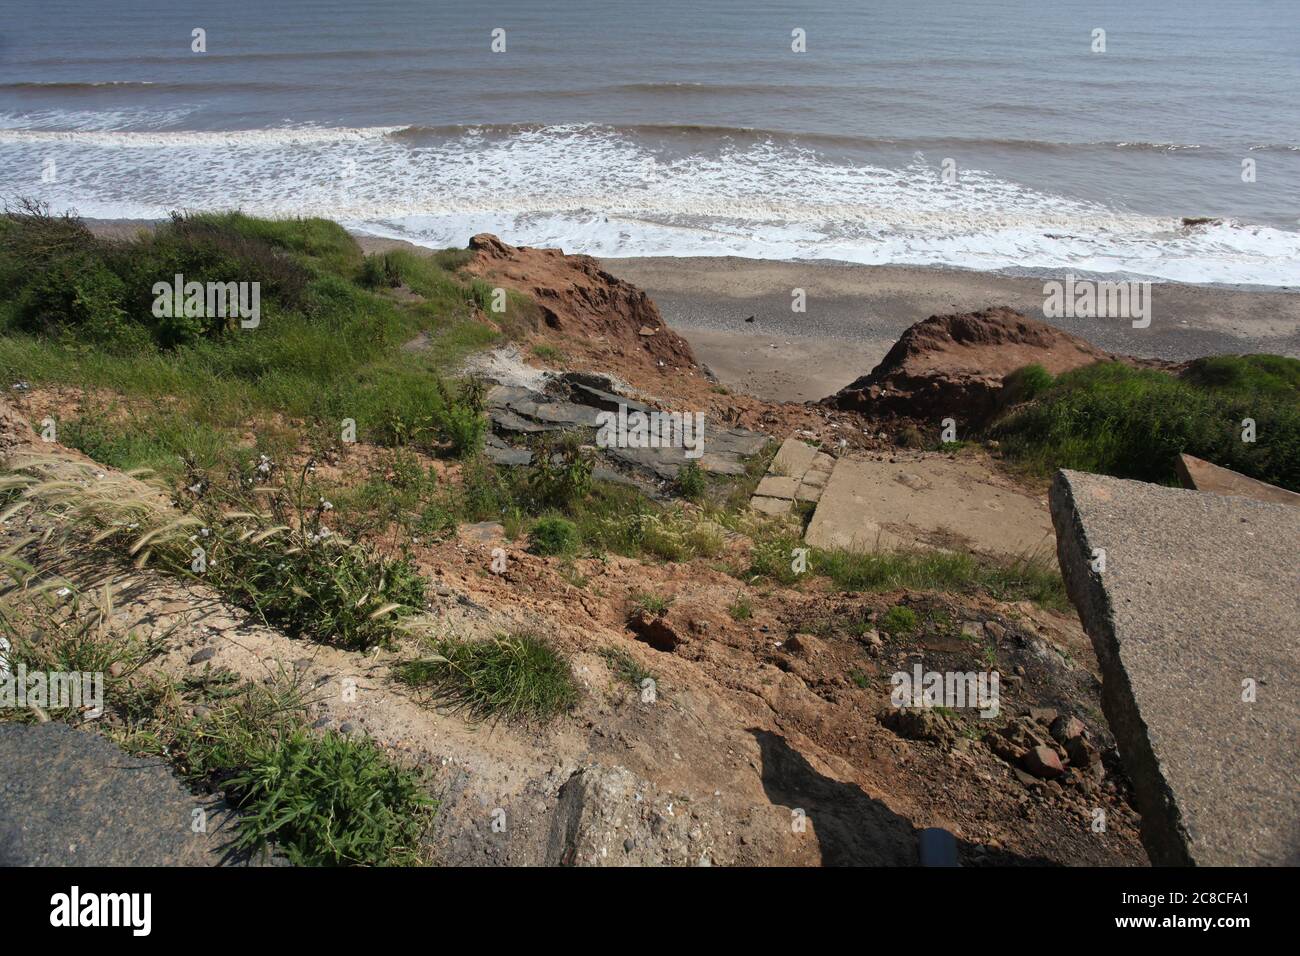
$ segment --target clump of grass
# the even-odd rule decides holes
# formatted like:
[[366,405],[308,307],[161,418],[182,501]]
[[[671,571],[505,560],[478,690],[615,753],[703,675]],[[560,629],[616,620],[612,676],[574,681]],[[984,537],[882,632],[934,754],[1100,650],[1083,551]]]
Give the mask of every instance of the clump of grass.
[[631,597],[632,605],[634,613],[642,613],[654,617],[664,616],[674,602],[674,598],[670,596],[666,597],[646,592],[636,592]]
[[751,619],[753,614],[753,610],[751,602],[742,594],[738,594],[736,599],[728,608],[728,612],[732,619],[738,622]]
[[576,551],[580,540],[577,528],[571,521],[559,516],[547,516],[539,519],[532,527],[529,537],[529,551],[540,556],[550,556],[570,554]]
[[[1300,490],[1300,394],[1295,384],[1300,378],[1300,361],[1279,356],[1221,356],[1195,361],[1182,378],[1149,369],[1138,370],[1116,362],[1101,362],[1065,373],[1032,404],[1011,413],[992,427],[989,435],[999,439],[1006,455],[1034,473],[1049,474],[1057,468],[1069,468],[1159,483],[1176,484],[1175,460],[1179,453],[1187,453],[1291,490]],[[1254,441],[1243,439],[1246,418],[1255,423]]]
[[1063,581],[1053,561],[1041,554],[1023,555],[1005,562],[961,553],[926,550],[866,552],[818,551],[811,554],[810,567],[813,572],[830,578],[837,588],[848,591],[884,591],[902,588],[956,592],[984,592],[997,599],[1006,601],[1029,600],[1046,607],[1063,608],[1069,605]]
[[0,708],[0,719],[33,720],[53,718],[76,724],[97,704],[112,700],[141,667],[159,654],[170,632],[146,639],[113,623],[113,596],[108,586],[83,594],[72,582],[39,572],[34,566],[16,555],[16,550],[34,539],[23,539],[0,556],[0,581],[6,582],[0,602],[0,672],[13,675],[20,666],[29,674],[96,675],[104,701],[82,700],[78,706],[51,707],[38,713],[35,709]]
[[553,364],[560,365],[567,361],[567,357],[563,351],[553,346],[543,343],[537,343],[532,346],[532,351],[535,356],[543,361]]
[[391,639],[398,617],[424,605],[424,580],[406,559],[392,560],[337,535],[327,526],[328,501],[312,498],[305,468],[294,485],[272,489],[270,514],[248,511],[176,515],[129,477],[96,476],[94,468],[60,459],[27,459],[0,480],[0,500],[11,502],[7,514],[30,508],[58,519],[63,538],[89,534],[99,549],[134,559],[134,563],[202,581],[291,633],[351,648],[367,648]]
[[863,671],[855,669],[849,672],[849,677],[853,684],[861,689],[869,689],[873,682],[871,677]]
[[915,612],[904,606],[898,605],[892,607],[882,615],[878,621],[878,629],[898,638],[909,636],[917,631],[920,622]]
[[1004,408],[1031,401],[1051,387],[1056,379],[1040,364],[1032,363],[1013,372],[1004,379],[1002,392],[999,399]]
[[223,791],[239,813],[235,848],[252,854],[272,845],[297,865],[327,866],[408,864],[421,862],[419,842],[435,804],[427,794],[422,774],[393,761],[369,739],[349,737],[332,731],[316,736],[306,728],[306,704],[299,685],[282,674],[268,682],[245,683],[229,672],[215,672],[179,685],[160,678],[133,687],[123,707],[123,727],[116,735],[126,750],[166,758],[190,783]]
[[707,487],[705,473],[696,462],[691,461],[680,467],[675,479],[675,488],[682,497],[692,501],[697,501],[704,497]]
[[299,729],[281,740],[253,745],[245,769],[225,782],[240,813],[235,846],[244,851],[258,851],[272,842],[293,864],[311,866],[382,865],[414,858],[427,811],[434,807],[417,772],[393,763],[382,750],[367,738],[354,738],[331,731],[317,737]]
[[436,641],[431,656],[405,663],[396,669],[396,678],[410,685],[427,688],[435,697],[466,710],[474,719],[550,720],[576,706],[579,694],[569,663],[545,640],[533,634],[517,633],[482,641],[467,641],[449,638]]
[[642,665],[626,651],[616,648],[606,647],[600,649],[599,653],[606,661],[613,676],[619,680],[639,690],[645,680],[649,679],[659,683],[656,674]]

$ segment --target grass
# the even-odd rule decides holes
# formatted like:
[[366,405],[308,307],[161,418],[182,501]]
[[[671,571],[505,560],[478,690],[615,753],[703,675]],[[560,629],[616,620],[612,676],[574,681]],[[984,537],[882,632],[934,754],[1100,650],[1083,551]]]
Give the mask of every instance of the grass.
[[[1180,378],[1155,370],[1136,370],[1119,363],[1097,363],[1062,374],[1033,401],[995,423],[989,434],[999,440],[1006,456],[1030,472],[1046,475],[1062,467],[1158,483],[1177,484],[1174,462],[1179,453],[1187,453],[1293,491],[1300,491],[1300,361],[1273,355],[1207,357],[1194,361]],[[1254,441],[1243,438],[1245,419],[1255,422]]]
[[900,605],[889,608],[877,621],[878,629],[892,636],[905,637],[914,634],[920,626],[920,622],[915,612],[906,607]]
[[634,613],[640,612],[653,617],[660,617],[666,614],[674,601],[673,596],[666,597],[644,592],[638,592],[630,596]]
[[531,633],[515,633],[479,642],[445,638],[435,642],[432,656],[404,663],[396,671],[397,678],[407,684],[428,689],[435,697],[464,710],[474,719],[490,719],[548,721],[571,709],[578,702],[579,692],[569,664],[547,641]]
[[[82,594],[72,582],[42,573],[17,555],[15,546],[0,555],[0,580],[6,585],[0,595],[0,671],[13,675],[21,665],[28,673],[98,675],[104,703],[112,700],[140,669],[160,652],[169,632],[144,638],[113,623],[113,592],[107,587]],[[80,706],[17,709],[10,707],[0,708],[0,719],[27,721],[55,719],[78,724],[96,702],[83,700]]]
[[753,615],[753,610],[751,602],[742,594],[738,594],[736,599],[728,608],[728,612],[732,619],[738,622],[745,621],[751,619]]
[[240,812],[236,847],[253,852],[272,842],[296,866],[379,865],[414,858],[425,811],[434,806],[416,772],[393,764],[381,749],[366,738],[355,739],[332,731],[317,737],[299,729],[281,740],[253,745],[245,768],[225,783],[236,795],[235,806]]
[[304,469],[295,482],[257,484],[263,461],[248,475],[236,476],[235,494],[244,500],[258,499],[269,504],[269,511],[225,510],[216,502],[200,503],[190,514],[171,512],[130,477],[108,476],[97,478],[95,467],[38,458],[15,463],[0,480],[0,505],[7,517],[25,511],[41,514],[57,526],[56,540],[64,547],[84,547],[88,537],[98,551],[206,584],[290,634],[360,650],[392,640],[400,617],[424,606],[425,581],[405,558],[392,559],[334,533],[328,525],[329,502],[313,492]]
[[577,528],[570,520],[556,516],[548,516],[540,519],[533,525],[529,535],[529,552],[543,556],[567,555],[575,552],[580,540]]
[[567,361],[567,357],[563,351],[556,347],[545,344],[539,343],[532,346],[532,353],[539,359],[548,363],[558,365],[562,365]]
[[648,679],[658,684],[658,679],[654,672],[646,668],[627,652],[618,648],[606,647],[598,651],[609,667],[612,675],[620,681],[636,689],[640,690],[644,681]]
[[230,672],[216,672],[178,684],[158,678],[134,688],[123,710],[124,724],[116,735],[126,750],[165,758],[193,785],[223,791],[238,814],[234,847],[254,855],[270,845],[296,865],[317,866],[417,864],[425,861],[421,838],[437,805],[428,795],[424,774],[392,760],[370,740],[329,731],[316,735],[307,728],[306,703],[297,684],[281,675],[267,682],[243,682]]
[[[373,742],[332,733],[314,737],[306,728],[306,705],[298,685],[280,675],[265,682],[243,682],[231,672],[205,670],[179,684],[161,676],[144,677],[142,667],[159,653],[170,632],[146,640],[114,623],[112,594],[106,589],[82,595],[68,581],[41,572],[10,549],[0,559],[0,568],[8,585],[0,596],[0,632],[6,639],[2,656],[9,668],[22,664],[31,672],[102,673],[105,715],[100,724],[130,752],[164,758],[196,787],[224,791],[238,813],[235,847],[255,853],[271,843],[297,865],[373,865],[422,862],[420,839],[433,807],[420,774],[391,761]],[[0,707],[0,719],[81,721],[82,710],[67,708],[42,712]]]
[[[116,467],[156,467],[175,477],[178,459],[197,460],[218,474],[226,469],[250,420],[300,420],[338,436],[345,418],[355,422],[358,440],[392,446],[408,445],[465,456],[477,447],[485,427],[479,407],[446,381],[467,355],[499,340],[501,334],[481,318],[475,290],[455,272],[467,254],[457,250],[425,258],[401,251],[367,259],[341,226],[322,220],[263,220],[232,213],[175,217],[152,234],[125,243],[96,239],[75,219],[55,217],[30,204],[0,218],[0,375],[37,384],[70,385],[112,393],[120,399],[109,436],[132,436],[106,441],[102,422],[87,421],[73,428],[73,440],[109,446]],[[256,281],[262,283],[262,321],[254,331],[207,319],[154,319],[151,286],[178,273],[193,281]],[[379,276],[390,275],[417,293],[414,299],[395,298]],[[423,334],[428,347],[406,350],[401,345]]]
[[1029,554],[1002,560],[971,554],[922,549],[858,553],[845,550],[809,549],[806,572],[795,571],[795,550],[805,547],[799,532],[786,523],[747,518],[734,526],[752,539],[748,564],[739,574],[747,579],[763,579],[791,586],[807,576],[827,578],[836,589],[844,591],[883,592],[902,588],[968,593],[984,593],[1003,601],[1029,600],[1047,608],[1062,609],[1069,607],[1063,581],[1053,560],[1046,554]]

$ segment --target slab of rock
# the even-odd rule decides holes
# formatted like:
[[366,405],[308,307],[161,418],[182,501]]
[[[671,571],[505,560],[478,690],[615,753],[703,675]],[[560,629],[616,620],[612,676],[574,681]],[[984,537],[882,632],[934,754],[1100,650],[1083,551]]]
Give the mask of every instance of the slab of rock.
[[[1103,675],[1103,708],[1136,794],[1147,853],[1157,865],[1300,865],[1300,749],[1295,745],[1300,728],[1300,651],[1295,640],[1300,614],[1300,511],[1285,505],[1203,493],[1062,470],[1050,490],[1059,560],[1071,598],[1096,650]],[[1096,571],[1098,550],[1105,549],[1105,570]]]
[[971,461],[935,456],[902,463],[844,458],[839,460],[825,485],[804,539],[810,547],[866,551],[932,546],[969,548],[990,554],[1015,555],[1033,553],[1051,545],[1052,528],[1045,504],[993,475],[989,469]]
[[[225,851],[232,834],[226,831],[233,818],[214,798],[190,794],[166,766],[156,760],[130,756],[103,736],[53,722],[41,724],[0,723],[0,866],[209,866],[232,862]],[[207,832],[194,832],[195,810],[202,812]]]
[[1208,493],[1239,496],[1300,507],[1300,494],[1255,479],[1237,472],[1186,454],[1180,454],[1176,463],[1176,469],[1181,481],[1185,487]]

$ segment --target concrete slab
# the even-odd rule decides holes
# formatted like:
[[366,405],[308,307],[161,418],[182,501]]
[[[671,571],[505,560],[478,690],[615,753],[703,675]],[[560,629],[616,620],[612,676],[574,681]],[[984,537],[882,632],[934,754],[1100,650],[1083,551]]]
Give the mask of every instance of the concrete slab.
[[972,461],[939,456],[896,462],[840,458],[826,484],[804,540],[817,548],[867,551],[922,547],[951,547],[1004,555],[1035,553],[1052,546],[1052,527],[1045,503],[991,474],[988,468]]
[[1181,454],[1176,463],[1176,469],[1184,486],[1199,491],[1223,495],[1234,495],[1300,507],[1300,494],[1255,479],[1237,472],[1186,454]]
[[818,502],[823,494],[823,486],[805,483],[801,483],[798,488],[794,496],[796,501],[805,502]]
[[[1300,510],[1284,505],[1065,471],[1058,473],[1050,494],[1060,564],[1072,599],[1095,648],[1103,674],[1103,708],[1135,790],[1147,853],[1157,865],[1300,865],[1300,771],[1297,625],[1300,621]],[[1105,570],[1094,570],[1095,548],[1105,550]],[[1242,699],[1253,688],[1253,703]]]
[[771,474],[799,478],[811,465],[818,452],[815,447],[791,437],[786,438],[769,468]]
[[756,495],[762,496],[793,499],[801,481],[798,477],[790,477],[768,474],[761,479],[755,491]]
[[784,515],[790,512],[793,504],[792,500],[787,498],[775,498],[755,495],[751,498],[750,505],[751,509],[767,515]]
[[[0,866],[209,866],[241,862],[230,854],[234,817],[222,803],[210,795],[194,795],[158,760],[131,756],[102,736],[54,722],[34,725],[0,723]],[[194,811],[201,810],[207,825],[206,832],[193,832]]]

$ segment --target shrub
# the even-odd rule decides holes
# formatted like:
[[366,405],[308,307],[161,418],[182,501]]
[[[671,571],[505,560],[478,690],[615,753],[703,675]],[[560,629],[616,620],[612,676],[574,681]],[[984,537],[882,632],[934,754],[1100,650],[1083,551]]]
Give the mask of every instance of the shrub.
[[537,507],[570,511],[591,493],[594,462],[590,453],[582,447],[577,435],[567,434],[555,441],[540,441],[533,452],[533,464],[529,473],[529,487]]
[[570,520],[556,516],[540,518],[533,526],[530,532],[529,551],[540,556],[549,556],[571,554],[577,550],[580,538],[577,528]]
[[678,494],[689,500],[697,501],[702,498],[707,487],[705,473],[696,462],[692,461],[680,467],[676,476],[675,485]]

